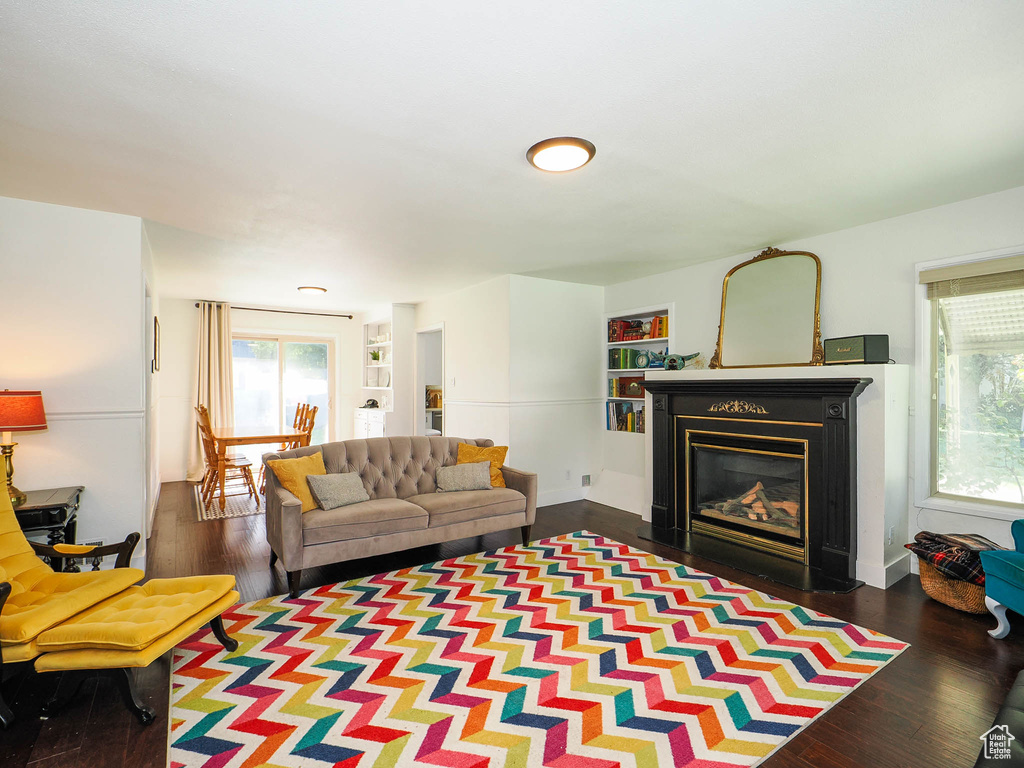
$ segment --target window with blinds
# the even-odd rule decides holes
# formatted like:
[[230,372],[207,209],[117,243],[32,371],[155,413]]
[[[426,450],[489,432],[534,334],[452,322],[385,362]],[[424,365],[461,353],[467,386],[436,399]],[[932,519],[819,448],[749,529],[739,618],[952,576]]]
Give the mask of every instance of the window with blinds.
[[920,282],[925,285],[932,312],[932,494],[1024,506],[1024,255],[921,271]]

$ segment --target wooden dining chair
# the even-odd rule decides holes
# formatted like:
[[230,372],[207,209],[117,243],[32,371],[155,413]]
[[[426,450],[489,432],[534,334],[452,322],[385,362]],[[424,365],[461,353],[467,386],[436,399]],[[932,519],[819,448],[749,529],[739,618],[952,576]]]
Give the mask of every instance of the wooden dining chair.
[[[305,442],[308,445],[311,441],[312,432],[314,428],[316,415],[319,407],[311,405],[306,405],[301,419],[297,419],[295,428],[304,433],[306,438]],[[300,441],[294,441],[289,444],[290,448],[296,448],[300,447]]]
[[[219,459],[207,409],[201,405],[196,408],[199,419],[199,425],[206,470],[200,485],[200,495],[204,508],[208,508],[213,500],[219,487],[220,478],[219,471]],[[256,499],[257,509],[261,503],[251,469],[251,463],[243,454],[233,453],[225,456],[225,495],[241,495],[245,493]]]
[[[308,446],[318,407],[302,403],[297,403],[293,421],[293,429],[300,430],[306,433]],[[300,442],[296,440],[281,443],[278,447],[279,451],[288,450],[300,447]],[[265,494],[265,466],[261,466],[259,473],[259,486],[261,494]]]

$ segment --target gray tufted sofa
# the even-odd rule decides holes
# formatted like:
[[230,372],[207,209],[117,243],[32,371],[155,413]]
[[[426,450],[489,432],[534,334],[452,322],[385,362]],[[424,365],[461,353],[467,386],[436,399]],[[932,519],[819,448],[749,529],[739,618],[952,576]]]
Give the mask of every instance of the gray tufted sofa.
[[322,452],[327,473],[358,472],[371,500],[329,510],[315,509],[302,514],[299,499],[278,484],[274,471],[266,471],[266,530],[271,549],[271,567],[280,558],[288,574],[290,596],[297,597],[302,569],[519,527],[525,545],[536,514],[537,475],[502,466],[502,473],[507,487],[486,490],[437,493],[435,478],[437,468],[456,464],[459,442],[490,448],[492,440],[417,436],[351,440],[265,454],[262,461],[296,457]]

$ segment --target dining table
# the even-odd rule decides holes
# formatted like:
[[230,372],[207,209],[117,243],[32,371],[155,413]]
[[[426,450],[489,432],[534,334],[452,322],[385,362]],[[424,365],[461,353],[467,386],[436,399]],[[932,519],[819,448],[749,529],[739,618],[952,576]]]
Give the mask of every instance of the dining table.
[[297,444],[302,447],[309,445],[309,433],[292,427],[287,428],[243,425],[243,426],[220,427],[214,426],[211,431],[216,445],[219,483],[219,509],[224,510],[226,505],[225,482],[225,467],[227,450],[233,446],[267,444]]

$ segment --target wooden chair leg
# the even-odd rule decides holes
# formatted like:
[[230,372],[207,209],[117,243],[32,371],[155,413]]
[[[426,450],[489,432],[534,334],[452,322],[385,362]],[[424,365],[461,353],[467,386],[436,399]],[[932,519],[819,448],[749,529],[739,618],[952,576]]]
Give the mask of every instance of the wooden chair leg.
[[142,725],[151,725],[157,717],[155,711],[143,704],[137,693],[133,671],[127,668],[108,670],[113,677],[121,693],[126,706],[139,720]]
[[82,671],[66,671],[61,673],[56,690],[47,702],[46,701],[41,709],[41,715],[45,717],[53,717],[57,715],[74,699],[81,687],[86,677],[86,673]]
[[[0,689],[0,726],[4,729],[8,728],[14,720],[14,715],[4,700],[2,694],[2,689]],[[2,610],[4,604],[12,591],[12,586],[10,582],[0,582],[0,610]],[[1,686],[4,678],[4,667],[2,655],[0,653],[0,684]]]
[[2,696],[2,692],[0,692],[0,728],[5,730],[14,722],[14,716],[12,712],[5,702]]
[[997,620],[997,627],[988,631],[988,634],[995,639],[1001,639],[1006,637],[1010,630],[1010,623],[1006,616],[1007,608],[990,597],[986,596],[985,601],[986,607],[989,611]]
[[288,571],[287,576],[289,591],[290,598],[297,598],[300,590],[301,570],[302,569],[294,571]]
[[259,493],[256,486],[255,480],[250,468],[246,467],[245,470],[245,480],[250,492],[251,497],[255,498],[257,504],[257,508],[259,507],[260,499]]
[[222,616],[217,616],[210,622],[210,626],[214,634],[218,640],[228,652],[234,652],[238,647],[238,642],[227,634],[223,624]]
[[208,484],[206,494],[203,499],[204,509],[208,509],[212,502],[218,485],[219,471],[215,470],[212,470],[210,480]]
[[521,527],[521,532],[523,544],[524,546],[529,545],[532,526],[530,525],[526,525]]

